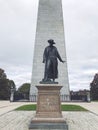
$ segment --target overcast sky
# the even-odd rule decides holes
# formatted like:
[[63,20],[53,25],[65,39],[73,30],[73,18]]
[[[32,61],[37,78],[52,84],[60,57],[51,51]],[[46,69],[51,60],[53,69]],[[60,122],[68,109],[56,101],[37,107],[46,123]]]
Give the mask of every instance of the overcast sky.
[[[0,0],[0,68],[4,69],[6,73],[8,78],[14,80],[15,83],[17,87],[21,86],[22,84],[27,82],[31,82],[33,52],[35,35],[36,28],[36,24],[38,5],[38,0]],[[98,72],[98,17],[98,0],[62,0],[64,18],[65,36],[67,55],[68,69],[69,77],[70,89],[73,90],[85,89],[89,89],[89,85],[93,78],[94,74]]]

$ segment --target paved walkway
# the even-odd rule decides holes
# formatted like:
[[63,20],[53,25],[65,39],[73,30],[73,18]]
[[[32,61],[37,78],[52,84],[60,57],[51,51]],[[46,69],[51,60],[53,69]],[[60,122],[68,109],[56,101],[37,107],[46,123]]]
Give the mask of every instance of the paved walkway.
[[[34,117],[35,112],[29,111],[12,111],[10,112],[5,114],[1,116],[0,117],[0,130],[28,130],[28,128],[30,121],[32,118],[33,117]],[[98,130],[98,116],[94,115],[93,113],[87,112],[63,112],[63,116],[66,120],[69,127],[69,130]]]
[[0,101],[0,115],[1,115],[13,110],[18,107],[26,104],[30,104],[30,102],[14,102],[4,101]]
[[[30,102],[24,103],[26,102],[17,102],[11,103],[7,101],[8,102],[4,101],[5,102],[0,101],[0,130],[28,130],[28,126],[30,122],[30,120],[34,117],[35,113],[34,111],[11,111],[18,107],[25,104],[30,104]],[[63,112],[63,116],[67,122],[68,126],[69,126],[69,130],[98,130],[98,102],[93,102],[91,103],[65,103],[68,104],[75,104],[80,105],[86,108],[91,111],[93,112]]]

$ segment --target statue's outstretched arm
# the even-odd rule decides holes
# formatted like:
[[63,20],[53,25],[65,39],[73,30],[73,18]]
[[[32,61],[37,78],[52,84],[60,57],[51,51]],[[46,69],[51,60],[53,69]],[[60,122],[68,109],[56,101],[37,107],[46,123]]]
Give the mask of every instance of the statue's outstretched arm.
[[66,61],[63,61],[58,51],[57,52],[57,57],[60,61],[60,62],[64,63]]

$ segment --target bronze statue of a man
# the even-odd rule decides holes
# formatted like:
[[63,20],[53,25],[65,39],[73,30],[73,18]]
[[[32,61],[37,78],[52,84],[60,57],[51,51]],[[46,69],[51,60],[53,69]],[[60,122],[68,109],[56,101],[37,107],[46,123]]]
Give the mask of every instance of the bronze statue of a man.
[[48,39],[49,46],[46,47],[44,51],[43,58],[43,63],[45,63],[45,69],[43,82],[48,82],[49,81],[50,82],[52,78],[53,82],[54,82],[57,77],[58,79],[58,60],[57,60],[58,58],[60,62],[64,63],[64,62],[59,54],[59,53],[56,47],[52,45],[55,44],[54,40],[50,39],[49,41]]

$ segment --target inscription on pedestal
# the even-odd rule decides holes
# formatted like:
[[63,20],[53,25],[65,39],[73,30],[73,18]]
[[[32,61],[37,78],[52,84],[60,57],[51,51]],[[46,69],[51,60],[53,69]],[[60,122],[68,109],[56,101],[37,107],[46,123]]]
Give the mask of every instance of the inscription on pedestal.
[[39,103],[41,113],[42,112],[51,112],[56,111],[54,112],[59,111],[60,111],[60,109],[58,105],[59,103],[58,99],[58,95],[40,95],[40,97],[39,97],[41,101]]

